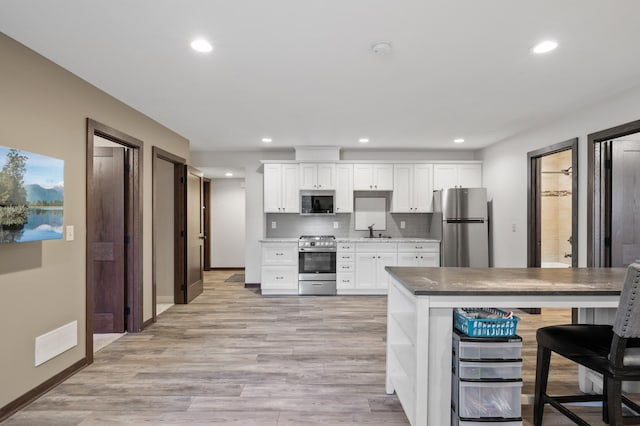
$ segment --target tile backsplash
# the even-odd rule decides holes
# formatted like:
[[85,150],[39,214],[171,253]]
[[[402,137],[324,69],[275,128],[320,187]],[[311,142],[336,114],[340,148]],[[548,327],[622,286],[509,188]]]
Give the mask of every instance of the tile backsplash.
[[[266,238],[298,237],[304,235],[333,235],[337,237],[347,237],[356,238],[368,236],[368,231],[355,231],[355,214],[338,214],[326,216],[305,216],[297,214],[270,213],[266,215]],[[425,213],[421,214],[399,213],[390,213],[390,194],[377,192],[373,193],[363,192],[356,192],[354,197],[386,197],[386,230],[374,231],[376,236],[380,233],[384,236],[399,237],[429,238],[430,222],[433,214]],[[405,221],[405,229],[400,228],[400,221]],[[276,228],[272,230],[272,222],[276,222]],[[338,229],[334,228],[334,222],[338,223]]]

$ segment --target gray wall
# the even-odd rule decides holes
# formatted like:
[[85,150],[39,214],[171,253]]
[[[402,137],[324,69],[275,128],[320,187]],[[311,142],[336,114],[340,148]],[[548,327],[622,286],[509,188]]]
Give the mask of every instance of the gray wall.
[[174,264],[175,260],[174,211],[174,165],[166,160],[156,159],[155,170],[156,187],[157,191],[154,195],[156,205],[155,216],[156,248],[156,296],[157,303],[174,303]]
[[[3,339],[0,354],[0,408],[43,383],[85,357],[86,207],[86,117],[91,118],[144,141],[142,187],[143,223],[143,287],[144,321],[152,317],[152,145],[189,159],[189,143],[184,138],[4,35],[0,35],[0,144],[64,160],[64,225],[74,225],[75,241],[58,240],[0,245],[0,335]],[[78,321],[78,345],[39,366],[34,366],[34,338],[73,321]]]

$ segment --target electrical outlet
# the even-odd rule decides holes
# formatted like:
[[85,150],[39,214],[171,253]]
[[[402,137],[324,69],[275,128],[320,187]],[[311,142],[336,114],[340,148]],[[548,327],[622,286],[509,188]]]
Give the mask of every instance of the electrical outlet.
[[74,227],[73,225],[70,225],[66,226],[66,240],[69,241],[73,241],[74,239]]
[[272,221],[271,224],[271,229],[275,229],[277,228],[277,224],[276,221]]
[[333,228],[335,229],[339,229],[339,223],[338,221],[334,221],[333,224]]
[[406,227],[406,222],[404,221],[400,221],[400,229],[405,229]]

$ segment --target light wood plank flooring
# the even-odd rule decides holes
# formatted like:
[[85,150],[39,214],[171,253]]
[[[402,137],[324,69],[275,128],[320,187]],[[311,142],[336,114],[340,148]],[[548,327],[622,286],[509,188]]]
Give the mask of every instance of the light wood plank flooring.
[[[175,305],[161,315],[158,322],[140,334],[128,334],[97,353],[94,363],[6,421],[8,425],[199,424],[272,425],[338,425],[361,424],[372,425],[409,424],[397,398],[384,393],[385,368],[386,297],[262,297],[253,289],[245,289],[242,283],[223,281],[237,271],[215,271],[205,273],[204,293],[188,305]],[[517,329],[525,340],[524,393],[532,393],[535,362],[535,329],[546,323],[566,323],[569,319],[569,310],[546,310],[542,316],[524,316]],[[578,370],[569,363],[559,363],[554,359],[550,389],[564,392],[572,387]],[[559,426],[573,424],[548,407],[544,424]],[[590,421],[599,426],[599,408],[584,408],[581,413],[591,412]],[[531,406],[524,405],[525,425],[531,425]]]

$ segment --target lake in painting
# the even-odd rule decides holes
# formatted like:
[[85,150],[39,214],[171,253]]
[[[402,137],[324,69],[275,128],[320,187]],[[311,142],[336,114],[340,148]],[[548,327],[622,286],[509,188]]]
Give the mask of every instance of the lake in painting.
[[6,147],[0,146],[0,243],[23,242],[58,239],[63,238],[64,161],[54,158]]

